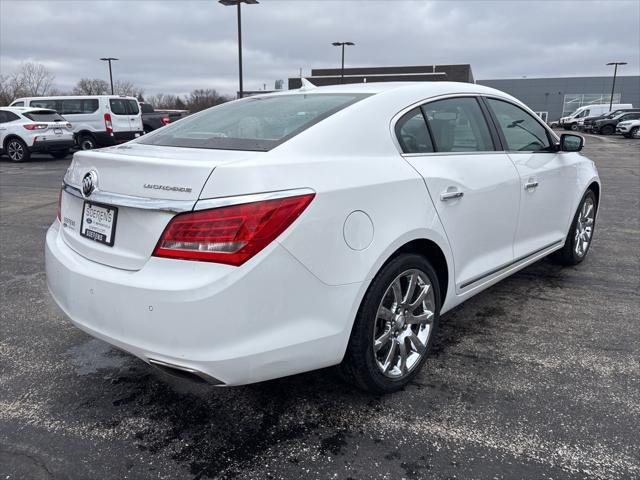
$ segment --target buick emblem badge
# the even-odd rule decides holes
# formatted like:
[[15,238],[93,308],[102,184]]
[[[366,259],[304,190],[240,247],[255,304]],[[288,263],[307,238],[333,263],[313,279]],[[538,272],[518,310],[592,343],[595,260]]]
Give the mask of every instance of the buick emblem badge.
[[85,197],[89,197],[92,193],[97,187],[98,178],[97,174],[94,170],[90,170],[83,178],[82,183],[82,193]]

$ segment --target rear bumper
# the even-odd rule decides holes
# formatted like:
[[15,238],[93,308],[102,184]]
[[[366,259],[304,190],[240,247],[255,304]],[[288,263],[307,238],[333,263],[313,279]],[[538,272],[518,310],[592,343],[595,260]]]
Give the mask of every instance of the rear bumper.
[[66,150],[71,148],[75,146],[75,141],[71,138],[66,138],[68,139],[36,140],[30,148],[28,149],[32,152],[45,152],[61,150]]
[[113,132],[111,135],[106,132],[98,132],[92,133],[95,139],[97,144],[101,147],[112,146],[126,142],[132,140],[141,136],[145,132],[141,131]]
[[66,245],[60,234],[57,220],[47,232],[45,254],[48,286],[55,301],[76,326],[89,333],[135,355],[148,362],[157,361],[203,373],[227,385],[245,384],[293,374],[337,364],[343,357],[359,301],[361,283],[330,287],[322,283],[276,242],[240,268],[210,263],[151,258],[140,271],[127,271],[105,266],[84,258]]

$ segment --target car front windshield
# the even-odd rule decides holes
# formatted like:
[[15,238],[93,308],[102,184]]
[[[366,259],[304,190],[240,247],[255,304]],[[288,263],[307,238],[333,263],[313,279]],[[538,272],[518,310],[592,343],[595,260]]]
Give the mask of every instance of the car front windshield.
[[220,105],[186,118],[175,124],[169,125],[140,139],[139,143],[153,145],[213,149],[267,151],[284,142],[322,120],[367,96],[362,94],[294,94],[257,97],[252,97]]

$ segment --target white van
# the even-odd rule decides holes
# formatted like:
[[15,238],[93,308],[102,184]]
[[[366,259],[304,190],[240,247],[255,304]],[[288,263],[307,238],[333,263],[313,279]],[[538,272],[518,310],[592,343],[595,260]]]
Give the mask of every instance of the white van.
[[584,123],[584,119],[597,116],[602,115],[614,110],[621,109],[632,108],[632,104],[614,104],[610,105],[608,104],[599,104],[587,105],[580,107],[570,115],[565,117],[562,117],[559,122],[561,127],[562,127],[566,130],[572,130],[577,131],[580,125]]
[[13,101],[10,107],[35,107],[55,110],[72,124],[73,129],[77,143],[81,149],[87,150],[99,147],[110,146],[128,141],[138,137],[143,134],[143,127],[141,113],[137,99],[133,97],[113,95],[95,95],[93,96],[68,96],[34,97],[20,98]]

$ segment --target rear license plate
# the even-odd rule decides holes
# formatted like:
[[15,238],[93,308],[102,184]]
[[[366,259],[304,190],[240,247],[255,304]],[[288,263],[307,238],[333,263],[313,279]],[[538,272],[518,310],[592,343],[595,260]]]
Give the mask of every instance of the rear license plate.
[[85,201],[83,206],[81,222],[80,235],[84,237],[108,246],[113,246],[116,228],[118,208],[112,207]]
[[56,135],[62,135],[62,129],[58,128],[57,128],[53,130]]

